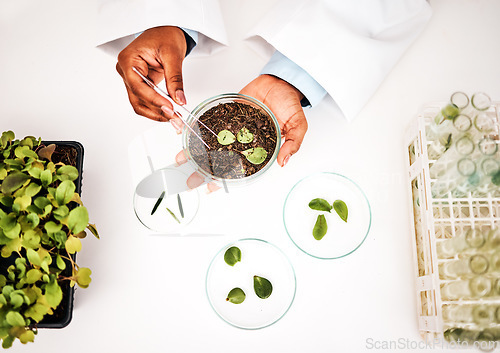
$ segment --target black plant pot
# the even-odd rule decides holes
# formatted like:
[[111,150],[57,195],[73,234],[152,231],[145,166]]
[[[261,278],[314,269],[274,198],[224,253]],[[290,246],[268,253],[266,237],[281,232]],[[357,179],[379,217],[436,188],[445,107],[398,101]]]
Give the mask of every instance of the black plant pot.
[[[62,300],[58,307],[53,310],[53,315],[46,315],[39,323],[35,323],[30,326],[40,328],[64,328],[70,323],[72,318],[74,295],[75,287],[70,287],[69,281],[65,281],[60,284],[63,294]],[[42,141],[43,145],[55,144],[57,146],[53,156],[60,152],[61,148],[69,147],[73,149],[72,153],[76,153],[76,167],[79,173],[79,177],[75,180],[76,192],[81,195],[83,167],[84,149],[81,143],[74,141]],[[18,255],[15,254],[8,258],[4,258],[0,257],[0,273],[6,276],[8,267],[14,264]],[[72,275],[72,270],[70,262],[66,261],[67,266],[62,275],[68,277]],[[72,257],[75,262],[76,259],[76,254],[73,254]]]

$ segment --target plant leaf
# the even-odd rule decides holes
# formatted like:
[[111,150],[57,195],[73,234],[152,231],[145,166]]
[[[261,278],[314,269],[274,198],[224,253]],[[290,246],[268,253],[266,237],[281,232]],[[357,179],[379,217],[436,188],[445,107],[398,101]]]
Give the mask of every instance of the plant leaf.
[[82,245],[80,239],[70,235],[67,239],[65,243],[65,247],[68,252],[68,253],[73,254],[80,251],[82,247]]
[[347,206],[344,201],[340,200],[336,200],[333,204],[333,207],[339,216],[343,221],[347,222],[348,214],[348,210]]
[[316,198],[312,200],[311,200],[309,204],[309,207],[314,210],[331,212],[332,207],[329,203],[329,202],[321,198]]
[[58,179],[62,181],[67,180],[73,181],[77,179],[79,174],[77,169],[73,166],[67,165],[66,165],[59,167],[56,173]]
[[168,208],[165,209],[169,212],[169,213],[174,219],[175,220],[180,224],[181,223],[177,216],[175,215],[173,211],[172,211]]
[[250,163],[257,165],[262,163],[266,160],[267,156],[267,152],[264,148],[260,147],[256,147],[241,152],[247,159]]
[[6,194],[10,194],[22,186],[26,181],[30,179],[29,175],[26,174],[19,171],[14,171],[6,177],[2,182],[1,187],[1,191]]
[[76,274],[76,281],[78,285],[82,288],[87,288],[91,282],[91,278],[90,276],[92,272],[89,268],[79,268],[78,272]]
[[5,317],[8,324],[12,326],[20,326],[24,327],[25,325],[25,321],[21,314],[18,312],[13,311],[9,311],[6,315],[6,317]]
[[51,184],[53,179],[52,177],[52,173],[50,170],[46,169],[47,170],[43,170],[40,174],[40,180],[43,186],[46,187]]
[[256,294],[259,298],[264,299],[268,298],[272,293],[273,289],[271,282],[267,279],[263,277],[258,276],[254,276],[254,290]]
[[228,145],[233,143],[236,139],[234,135],[231,131],[227,130],[223,130],[218,133],[218,142],[222,145]]
[[236,263],[241,261],[241,251],[238,247],[234,247],[234,246],[227,249],[224,255],[224,261],[230,266],[234,266]]
[[99,234],[95,225],[96,224],[91,224],[89,223],[87,227],[87,229],[89,229],[94,236],[98,239],[100,239]]
[[44,158],[50,161],[51,161],[51,157],[54,151],[55,151],[56,145],[54,144],[52,144],[45,147],[43,147],[39,150],[38,151],[38,155],[42,158]]
[[327,226],[326,220],[324,215],[318,215],[317,220],[314,226],[313,231],[313,235],[316,240],[321,240],[327,232],[328,227]]
[[165,194],[165,191],[162,191],[161,195],[160,195],[155,204],[151,212],[151,216],[152,215],[157,211],[157,209],[161,203],[164,198]]
[[241,288],[233,288],[228,294],[226,300],[234,304],[240,304],[245,300],[246,296],[244,292]]
[[88,212],[86,208],[82,206],[80,206],[70,211],[67,221],[69,229],[71,230],[73,234],[77,234],[85,230],[88,224],[89,220]]
[[249,143],[253,141],[254,137],[254,135],[245,127],[243,127],[237,134],[237,140],[241,143]]
[[56,188],[55,195],[55,199],[57,203],[61,206],[66,204],[71,201],[72,198],[76,188],[74,182],[69,180],[65,180],[61,182],[61,184]]

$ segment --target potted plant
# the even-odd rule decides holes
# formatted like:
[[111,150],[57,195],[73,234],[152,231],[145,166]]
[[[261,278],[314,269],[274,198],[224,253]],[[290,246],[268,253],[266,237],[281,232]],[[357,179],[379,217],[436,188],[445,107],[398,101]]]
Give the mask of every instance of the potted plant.
[[33,342],[38,328],[60,328],[66,326],[71,319],[74,284],[86,289],[90,282],[90,269],[77,266],[75,254],[81,250],[81,239],[85,237],[85,228],[98,237],[95,226],[89,223],[88,212],[80,200],[83,157],[83,147],[77,143],[65,142],[47,143],[29,136],[17,141],[12,130],[2,133],[0,140],[0,320],[0,338],[4,348],[9,348],[17,337],[21,343]]

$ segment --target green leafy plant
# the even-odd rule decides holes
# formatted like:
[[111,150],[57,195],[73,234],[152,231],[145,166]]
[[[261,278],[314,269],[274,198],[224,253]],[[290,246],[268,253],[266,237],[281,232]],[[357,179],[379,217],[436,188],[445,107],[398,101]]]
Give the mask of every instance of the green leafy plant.
[[[311,200],[308,205],[311,209],[319,211],[323,211],[331,213],[331,209],[334,209],[340,218],[345,222],[347,222],[348,214],[348,210],[347,206],[345,202],[341,200],[335,200],[331,206],[325,199],[320,198],[316,198]],[[313,228],[313,236],[316,240],[320,240],[326,235],[328,228],[325,215],[321,214],[322,215],[318,215],[316,222]]]
[[247,159],[250,163],[257,165],[263,163],[267,157],[267,152],[264,148],[260,147],[254,147],[256,148],[251,148],[241,152]]
[[[217,138],[218,142],[222,145],[229,145],[237,141],[244,144],[252,142],[254,138],[254,136],[247,128],[243,127],[237,134],[237,138],[230,130],[223,130],[219,132]],[[239,151],[239,153],[243,154],[249,162],[255,165],[258,165],[262,163],[266,160],[268,154],[266,150],[262,147],[255,147],[243,151]],[[229,151],[230,155],[232,155],[232,151]]]
[[332,207],[329,203],[329,202],[321,198],[316,198],[312,200],[311,200],[309,204],[309,207],[314,210],[325,211],[330,212],[332,208]]
[[89,223],[89,216],[78,195],[74,181],[78,178],[78,170],[73,166],[51,161],[56,145],[43,146],[40,139],[29,136],[17,141],[12,130],[2,133],[0,141],[0,255],[12,263],[0,277],[0,338],[4,348],[9,348],[17,337],[21,343],[33,342],[37,324],[47,315],[52,315],[54,310],[60,305],[63,295],[61,284],[66,280],[71,287],[77,284],[83,288],[89,287],[91,270],[77,265],[75,261],[75,254],[82,249],[81,239],[85,237],[87,229],[98,238],[98,234],[94,225]]

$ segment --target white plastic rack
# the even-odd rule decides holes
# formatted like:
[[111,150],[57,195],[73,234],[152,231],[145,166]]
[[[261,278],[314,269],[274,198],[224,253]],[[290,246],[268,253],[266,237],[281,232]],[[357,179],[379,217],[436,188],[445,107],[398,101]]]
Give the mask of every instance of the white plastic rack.
[[[430,178],[429,167],[435,162],[428,158],[427,149],[426,128],[430,124],[433,114],[447,103],[425,106],[420,115],[416,117],[409,127],[405,137],[405,147],[407,152],[408,182],[409,197],[413,204],[410,210],[412,225],[412,241],[415,266],[414,270],[416,282],[418,325],[421,336],[427,341],[438,339],[445,339],[443,334],[448,328],[455,327],[469,328],[471,324],[449,323],[444,321],[442,313],[443,305],[448,304],[455,304],[490,303],[500,305],[500,297],[488,297],[475,300],[464,300],[446,301],[442,299],[440,288],[448,281],[439,278],[438,266],[440,262],[450,260],[442,260],[437,257],[436,244],[445,239],[455,237],[465,233],[468,229],[477,228],[485,232],[500,226],[500,196],[496,195],[480,198],[469,196],[464,198],[453,198],[450,192],[448,197],[438,199],[432,197],[431,188],[434,181]],[[500,120],[500,103],[496,102],[491,109],[495,109],[497,122]],[[492,322],[490,326],[500,331],[500,324]]]

